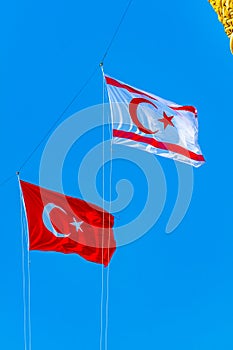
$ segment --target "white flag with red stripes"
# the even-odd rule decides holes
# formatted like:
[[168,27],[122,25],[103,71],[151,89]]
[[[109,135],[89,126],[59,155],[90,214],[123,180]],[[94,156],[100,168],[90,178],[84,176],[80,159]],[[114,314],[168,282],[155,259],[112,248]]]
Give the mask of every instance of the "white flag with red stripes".
[[115,143],[119,143],[133,147],[189,164],[199,168],[205,161],[198,143],[198,127],[197,110],[192,106],[182,106],[141,90],[135,88],[120,81],[105,75],[105,77],[111,109],[113,133],[113,139]]

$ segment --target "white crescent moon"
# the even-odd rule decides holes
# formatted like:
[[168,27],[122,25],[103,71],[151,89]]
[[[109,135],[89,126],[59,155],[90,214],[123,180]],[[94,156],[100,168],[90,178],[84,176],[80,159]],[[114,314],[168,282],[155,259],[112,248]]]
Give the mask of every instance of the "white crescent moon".
[[57,232],[53,226],[51,222],[50,215],[49,215],[51,211],[55,208],[56,208],[62,211],[62,212],[67,214],[65,210],[62,208],[58,206],[53,203],[48,203],[44,208],[42,215],[43,222],[46,228],[56,236],[56,237],[61,238],[67,237],[71,234],[65,234]]

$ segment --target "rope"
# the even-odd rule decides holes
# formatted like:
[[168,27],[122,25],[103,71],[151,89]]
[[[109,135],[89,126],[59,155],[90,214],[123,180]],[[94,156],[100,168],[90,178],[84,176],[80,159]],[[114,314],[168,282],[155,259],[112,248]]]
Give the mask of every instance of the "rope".
[[[94,76],[99,66],[98,64],[93,71],[75,95],[52,125],[31,152],[21,165],[18,170],[20,172],[26,165],[38,149],[45,140],[54,129],[58,123],[62,118],[67,111],[75,101],[81,94],[86,87]],[[132,4],[133,0],[130,0],[127,5],[125,9],[113,35],[102,58],[101,62],[103,63],[116,37],[125,18],[129,9],[130,5]],[[11,180],[14,176],[13,174],[5,179],[0,183],[0,187]]]
[[[64,109],[62,112],[52,125],[40,140],[39,142],[34,148],[25,160],[21,165],[18,170],[19,173],[26,165],[38,149],[45,140],[54,129],[55,127],[62,118],[67,111],[75,101],[81,94],[91,80],[94,76],[99,66],[96,66],[96,67],[84,83],[79,90],[68,104]],[[14,175],[11,175],[5,179],[0,183],[0,187],[1,187],[12,179],[13,179]]]
[[103,63],[113,43],[117,35],[124,20],[126,16],[130,6],[132,4],[133,0],[130,0],[127,5],[124,12],[123,13],[119,23],[113,35],[111,40],[110,41],[104,54],[101,61]]
[[62,118],[66,112],[69,108],[81,94],[82,92],[94,76],[98,68],[98,66],[96,66],[96,67],[88,78],[84,83],[80,89],[68,104],[64,109],[57,119],[55,121],[53,124],[42,138],[37,145],[25,160],[22,164],[18,170],[20,172],[32,157],[37,150],[47,137],[54,129],[55,127]]
[[[18,170],[19,173],[26,165],[33,156],[38,149],[45,140],[54,129],[55,127],[62,118],[66,112],[71,106],[74,102],[81,94],[91,80],[94,76],[98,68],[98,66],[96,66],[96,67],[88,78],[84,83],[79,90],[68,104],[64,109],[62,112],[52,125],[44,135],[39,142],[34,148],[25,160],[21,165]],[[12,179],[13,179],[14,175],[12,175],[8,177],[0,183],[0,187],[1,187],[7,183]]]
[[1,187],[12,180],[15,176],[16,175],[12,175],[8,177],[0,183],[0,187]]

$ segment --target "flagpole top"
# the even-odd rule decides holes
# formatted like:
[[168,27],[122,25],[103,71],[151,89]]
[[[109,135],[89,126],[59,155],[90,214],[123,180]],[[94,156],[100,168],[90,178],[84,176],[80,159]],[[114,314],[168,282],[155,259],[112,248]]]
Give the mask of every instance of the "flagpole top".
[[20,172],[18,171],[16,171],[16,175],[19,176]]
[[103,62],[100,62],[99,66],[102,67],[103,67]]

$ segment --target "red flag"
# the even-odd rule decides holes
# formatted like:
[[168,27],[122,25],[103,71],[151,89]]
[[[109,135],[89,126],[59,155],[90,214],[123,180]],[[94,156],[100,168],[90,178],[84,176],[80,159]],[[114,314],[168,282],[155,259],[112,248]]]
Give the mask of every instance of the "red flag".
[[52,251],[60,252],[65,254],[74,253],[78,254],[87,260],[98,263],[102,263],[107,267],[116,248],[116,244],[113,233],[114,218],[111,214],[96,206],[79,199],[70,197],[20,180],[21,187],[24,199],[29,233],[29,250]]

